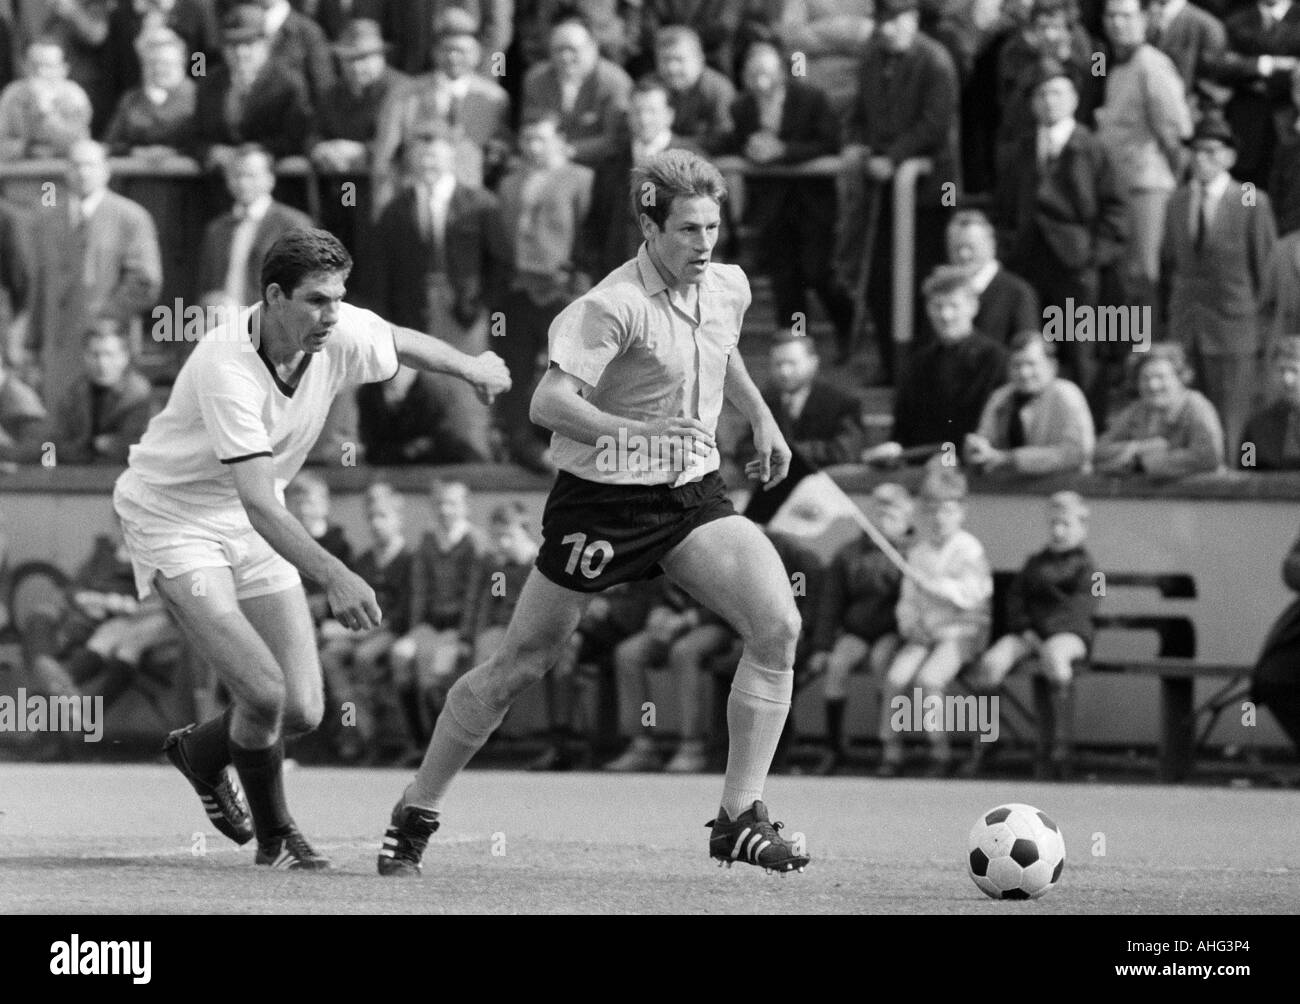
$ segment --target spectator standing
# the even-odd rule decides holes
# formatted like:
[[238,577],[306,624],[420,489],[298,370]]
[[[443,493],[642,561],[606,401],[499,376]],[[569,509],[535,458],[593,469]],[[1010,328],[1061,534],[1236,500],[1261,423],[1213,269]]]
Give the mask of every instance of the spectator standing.
[[806,58],[806,83],[819,88],[826,94],[837,117],[845,119],[854,100],[854,80],[862,54],[875,28],[875,0],[780,0],[773,25],[786,51],[803,53]]
[[305,81],[313,113],[317,113],[325,107],[325,100],[336,79],[334,58],[327,38],[321,26],[304,14],[294,10],[289,0],[258,0],[265,13],[265,31],[270,43],[270,57],[272,61]]
[[365,18],[348,22],[333,49],[341,69],[339,77],[328,90],[316,116],[316,140],[310,156],[319,170],[335,174],[354,174],[369,170],[371,163],[371,148],[378,136],[380,111],[391,95],[407,83],[408,78],[387,64],[384,56],[389,46],[383,41],[377,22]]
[[160,251],[153,219],[143,207],[108,190],[110,171],[106,152],[100,144],[85,139],[72,146],[67,163],[67,198],[37,213],[34,238],[31,329],[28,350],[40,363],[42,395],[47,404],[60,402],[81,371],[82,335],[99,318],[115,319],[127,333],[133,348],[141,344],[140,315],[154,304],[162,284]]
[[1277,115],[1277,145],[1274,152],[1267,189],[1273,203],[1279,235],[1284,237],[1300,229],[1300,62],[1289,75],[1291,102]]
[[1170,57],[1182,78],[1190,100],[1197,106],[1207,97],[1214,104],[1222,104],[1230,95],[1223,87],[1213,81],[1212,75],[1227,46],[1227,34],[1224,24],[1213,14],[1188,0],[1152,0],[1148,17],[1148,41]]
[[[964,210],[957,213],[948,224],[946,239],[949,263],[969,269],[971,286],[978,296],[980,307],[973,324],[978,330],[995,341],[1007,346],[1015,333],[1040,326],[1042,322],[1037,293],[1027,281],[1003,266],[999,260],[996,233],[988,217],[978,210]],[[927,325],[926,329],[933,338],[933,333]]]

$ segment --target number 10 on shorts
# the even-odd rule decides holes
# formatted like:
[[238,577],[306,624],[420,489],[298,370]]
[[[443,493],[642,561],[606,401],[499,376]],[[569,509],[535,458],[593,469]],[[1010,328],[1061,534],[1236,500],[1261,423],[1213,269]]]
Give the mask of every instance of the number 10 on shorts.
[[561,543],[567,545],[572,544],[572,549],[565,570],[571,576],[579,566],[584,577],[593,579],[600,575],[614,555],[614,548],[608,540],[597,540],[587,545],[587,535],[583,533],[574,533],[563,537]]

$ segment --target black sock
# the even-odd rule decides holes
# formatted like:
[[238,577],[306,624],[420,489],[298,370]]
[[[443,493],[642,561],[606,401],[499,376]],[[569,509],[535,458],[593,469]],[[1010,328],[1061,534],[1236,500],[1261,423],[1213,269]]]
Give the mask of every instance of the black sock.
[[847,700],[843,698],[826,698],[825,703],[825,713],[827,733],[827,743],[831,750],[839,753],[843,748],[843,721]]
[[224,713],[198,726],[184,738],[185,752],[191,766],[199,776],[214,783],[226,766],[232,763],[228,737],[232,710],[227,709]]
[[256,833],[259,843],[268,843],[294,825],[286,804],[282,775],[283,742],[279,740],[268,748],[251,750],[241,747],[230,739],[229,744],[230,755],[249,803]]

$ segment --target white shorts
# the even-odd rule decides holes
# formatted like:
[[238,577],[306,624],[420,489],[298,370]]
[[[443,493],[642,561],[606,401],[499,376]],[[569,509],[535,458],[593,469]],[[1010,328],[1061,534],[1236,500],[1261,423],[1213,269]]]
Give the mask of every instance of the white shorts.
[[176,499],[142,481],[130,468],[116,482],[113,498],[114,507],[121,521],[123,537],[131,557],[138,596],[142,600],[152,594],[152,579],[159,571],[167,580],[206,568],[228,567],[233,571],[237,599],[247,599],[282,591],[302,582],[297,570],[262,538],[252,526],[242,505],[206,507]]

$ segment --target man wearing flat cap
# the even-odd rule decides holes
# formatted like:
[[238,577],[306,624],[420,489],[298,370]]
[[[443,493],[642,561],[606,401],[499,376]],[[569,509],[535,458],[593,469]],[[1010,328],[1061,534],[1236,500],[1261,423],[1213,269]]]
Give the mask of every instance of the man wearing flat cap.
[[1162,273],[1168,288],[1167,308],[1169,337],[1183,346],[1195,370],[1198,387],[1216,407],[1222,421],[1229,457],[1239,449],[1243,425],[1253,409],[1260,346],[1259,315],[1263,279],[1276,241],[1275,221],[1267,193],[1239,183],[1230,173],[1236,161],[1236,138],[1220,114],[1208,111],[1188,142],[1192,152],[1192,178],[1172,196],[1166,216],[1162,252]]
[[395,89],[380,108],[374,160],[375,208],[380,210],[402,184],[401,171],[405,149],[416,129],[435,123],[453,133],[456,139],[456,174],[466,185],[479,186],[505,160],[510,144],[508,95],[495,79],[480,74],[481,48],[477,37],[478,23],[464,9],[452,8],[443,13],[435,27],[434,70]]
[[222,22],[223,63],[200,79],[196,105],[196,156],[210,166],[225,168],[239,145],[257,143],[278,159],[305,153],[311,118],[310,104],[306,83],[300,75],[270,57],[270,42],[266,34],[264,11],[255,4],[238,4],[227,12]]
[[318,140],[312,151],[312,159],[320,169],[335,173],[364,171],[369,167],[369,146],[377,137],[380,111],[386,99],[410,79],[387,64],[386,55],[390,47],[383,41],[378,23],[369,19],[357,19],[347,23],[333,47],[341,70],[340,78],[331,86],[317,115]]

